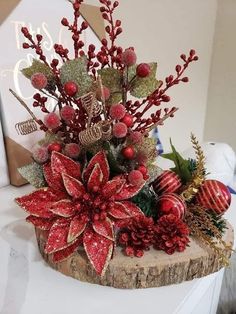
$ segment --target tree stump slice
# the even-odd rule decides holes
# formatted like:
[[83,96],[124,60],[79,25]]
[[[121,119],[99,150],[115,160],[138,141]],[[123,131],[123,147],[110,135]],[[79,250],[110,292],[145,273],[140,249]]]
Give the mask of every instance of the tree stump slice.
[[[112,259],[109,263],[108,267],[103,277],[97,275],[89,262],[84,250],[80,249],[67,259],[61,262],[53,263],[51,256],[44,253],[45,239],[45,232],[36,228],[36,236],[40,252],[45,261],[53,268],[66,275],[82,281],[107,286],[111,286],[116,288],[129,289],[156,287],[164,286],[179,283],[197,278],[203,277],[212,273],[216,272],[222,268],[219,258],[213,250],[203,245],[195,239],[191,237],[190,245],[184,252],[171,255],[166,254],[165,252],[152,249],[146,252],[142,258],[128,257],[123,254],[120,248],[116,248]],[[224,238],[225,243],[232,247],[234,238],[233,229],[229,223]],[[229,258],[230,253],[227,253]]]

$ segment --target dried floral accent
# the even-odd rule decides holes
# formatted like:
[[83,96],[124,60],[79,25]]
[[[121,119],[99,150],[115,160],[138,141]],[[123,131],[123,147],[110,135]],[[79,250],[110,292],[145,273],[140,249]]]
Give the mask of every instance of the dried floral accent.
[[46,186],[46,184],[43,173],[43,166],[35,162],[34,162],[30,164],[22,167],[17,169],[19,170],[18,171],[22,176],[25,179],[33,186],[36,188],[41,188]]

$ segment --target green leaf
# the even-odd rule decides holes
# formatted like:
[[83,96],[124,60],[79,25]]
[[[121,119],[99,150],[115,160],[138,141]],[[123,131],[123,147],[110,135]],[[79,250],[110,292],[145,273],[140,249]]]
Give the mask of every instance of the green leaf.
[[102,83],[104,86],[108,87],[111,93],[111,95],[108,101],[109,104],[113,104],[119,102],[122,98],[122,77],[120,71],[116,69],[112,68],[103,68],[105,69],[98,70],[98,74],[101,75]]
[[[149,76],[145,78],[136,77],[133,82],[132,85],[130,92],[132,96],[139,98],[147,97],[149,95],[155,90],[157,89],[160,84],[160,83],[156,78],[157,63],[149,63],[149,64],[151,68],[151,72]],[[131,67],[129,70],[128,77],[129,75],[129,80],[133,78],[135,74],[136,70],[136,67]]]
[[30,79],[33,74],[38,73],[43,73],[50,81],[53,77],[53,75],[52,71],[49,66],[48,66],[44,63],[36,59],[33,59],[32,65],[30,67],[24,68],[21,71],[24,76],[29,79]]
[[30,164],[22,167],[20,168],[18,168],[18,170],[22,177],[26,179],[30,184],[36,188],[41,188],[46,186],[46,183],[44,179],[43,171],[43,167],[40,165],[34,162]]
[[88,74],[87,69],[87,62],[86,58],[82,57],[67,61],[62,65],[61,70],[61,74],[60,76],[62,84],[64,84],[69,81],[72,81],[76,83],[79,87],[79,91],[76,95],[76,97],[79,97],[89,92],[91,89],[93,85],[93,78]]
[[157,218],[158,214],[158,212],[156,206],[156,194],[150,189],[149,185],[145,185],[145,187],[135,196],[130,200],[137,205],[143,212],[147,217],[152,217],[155,219]]
[[189,169],[189,161],[184,159],[176,150],[170,139],[171,150],[172,148],[172,153],[166,154],[162,154],[161,157],[168,159],[174,162],[175,166],[176,167],[172,168],[170,169],[175,172],[181,179],[183,184],[185,184],[191,180],[192,176],[191,172]]
[[47,144],[49,144],[55,142],[59,143],[62,142],[62,139],[56,134],[49,131],[48,130],[45,134],[44,138],[40,140],[39,140],[38,144],[41,146]]

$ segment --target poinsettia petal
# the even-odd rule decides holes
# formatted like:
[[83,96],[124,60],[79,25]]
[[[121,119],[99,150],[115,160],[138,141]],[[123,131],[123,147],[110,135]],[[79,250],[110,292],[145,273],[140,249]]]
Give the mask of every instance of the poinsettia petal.
[[72,201],[67,199],[63,199],[65,200],[61,200],[52,204],[50,208],[50,211],[56,215],[64,217],[71,217],[76,211],[76,209]]
[[85,250],[89,260],[93,266],[97,274],[101,276],[104,275],[105,272],[112,255],[113,249],[113,241],[102,236],[96,232],[91,228],[86,228],[83,234],[83,242]]
[[67,241],[69,243],[73,241],[81,235],[85,229],[87,222],[85,222],[80,216],[76,216],[71,220],[68,234]]
[[45,179],[49,187],[50,187],[56,190],[64,190],[64,187],[61,175],[60,173],[54,173],[52,172],[51,163],[48,163],[43,165],[43,171]]
[[108,199],[114,195],[118,194],[120,192],[124,185],[126,181],[122,176],[116,176],[111,180],[107,182],[104,186],[102,190],[102,195],[107,199]]
[[80,164],[76,162],[70,158],[58,152],[54,151],[52,153],[51,160],[51,164],[52,172],[55,174],[60,174],[64,173],[69,175],[74,178],[79,179],[81,178],[81,169]]
[[130,217],[141,216],[139,215],[144,215],[144,214],[140,208],[133,203],[129,201],[124,201],[120,202],[125,206],[127,213],[129,213]]
[[111,220],[107,218],[106,220],[96,221],[92,225],[95,232],[103,236],[108,239],[113,240],[114,240],[114,236],[113,227]]
[[59,262],[64,260],[71,256],[77,249],[82,242],[82,237],[75,242],[64,249],[61,250],[54,253],[53,254],[53,262]]
[[109,205],[109,209],[108,213],[113,217],[119,219],[123,219],[130,218],[130,214],[128,213],[125,205],[120,202],[113,202]]
[[133,197],[137,194],[138,194],[141,189],[142,189],[145,184],[145,180],[140,186],[134,186],[130,184],[126,183],[123,187],[119,193],[115,194],[113,198],[112,199],[117,201],[129,199]]
[[62,174],[64,185],[68,194],[74,198],[77,199],[81,199],[84,194],[85,193],[86,193],[85,189],[82,182],[66,174]]
[[51,229],[50,230],[47,240],[44,251],[46,252],[44,253],[50,254],[63,249],[69,246],[67,239],[69,228],[69,226],[70,222],[65,219],[58,219],[53,225]]
[[83,173],[83,177],[86,183],[87,182],[88,182],[90,176],[96,164],[99,164],[100,167],[103,175],[103,179],[102,184],[104,185],[109,179],[109,166],[108,161],[106,155],[104,151],[100,151],[92,158]]
[[50,229],[52,226],[54,221],[53,219],[41,218],[30,215],[26,219],[27,222],[32,223],[35,227],[40,229],[43,230],[50,230]]
[[99,188],[100,188],[103,182],[103,174],[101,168],[99,164],[95,164],[95,165],[91,173],[87,183],[87,188],[89,191],[93,191],[94,187]]
[[29,194],[15,199],[16,203],[26,211],[30,213],[32,215],[37,217],[46,218],[50,218],[54,215],[53,214],[49,209],[50,209],[51,204],[62,199],[66,197],[64,193],[60,191],[56,191],[50,188],[43,188],[35,191]]

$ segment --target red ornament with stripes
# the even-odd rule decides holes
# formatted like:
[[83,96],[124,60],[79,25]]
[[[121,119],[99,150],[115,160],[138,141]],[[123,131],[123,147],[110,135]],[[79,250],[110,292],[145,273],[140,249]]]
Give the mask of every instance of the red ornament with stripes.
[[198,203],[207,209],[214,211],[217,214],[222,214],[229,208],[231,201],[231,195],[229,190],[222,182],[215,180],[206,180],[203,184],[199,190],[198,194],[196,195],[196,199]]
[[156,194],[160,195],[166,193],[173,193],[178,191],[178,189],[182,186],[181,181],[178,175],[174,172],[169,170],[165,170],[161,175],[157,177],[155,181],[153,183],[153,188]]
[[173,193],[166,193],[159,197],[157,201],[157,208],[160,214],[161,215],[172,214],[179,218],[183,218],[184,215],[186,211],[186,204],[184,200],[178,195]]

